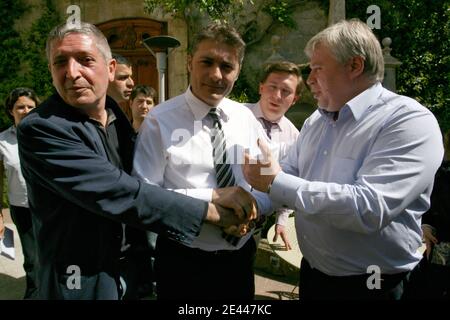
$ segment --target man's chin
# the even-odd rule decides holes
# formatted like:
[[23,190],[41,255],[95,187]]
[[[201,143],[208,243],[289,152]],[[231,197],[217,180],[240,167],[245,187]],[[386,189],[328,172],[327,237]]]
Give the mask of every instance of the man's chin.
[[224,96],[223,93],[213,93],[208,97],[208,101],[211,101],[208,104],[215,106],[219,104],[221,100],[225,98],[225,94]]
[[67,98],[69,99],[65,102],[72,106],[77,108],[84,109],[89,109],[95,107],[97,101],[92,100],[94,99],[89,99],[82,97],[74,99],[75,98]]

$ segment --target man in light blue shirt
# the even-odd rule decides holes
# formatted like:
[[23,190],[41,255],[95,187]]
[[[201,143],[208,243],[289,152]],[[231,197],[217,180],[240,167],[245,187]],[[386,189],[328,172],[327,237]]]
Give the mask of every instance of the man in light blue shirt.
[[391,92],[382,87],[384,68],[381,47],[370,29],[359,20],[341,21],[322,31],[309,41],[305,50],[310,59],[311,72],[307,82],[320,107],[306,120],[296,144],[290,150],[280,167],[261,142],[261,147],[269,159],[269,164],[260,162],[244,166],[244,174],[248,182],[255,188],[269,193],[270,199],[284,207],[296,209],[296,229],[303,258],[300,271],[300,299],[401,299],[413,271],[423,256],[417,251],[421,245],[421,215],[429,208],[434,176],[443,156],[442,139],[437,121],[430,111],[414,100]]

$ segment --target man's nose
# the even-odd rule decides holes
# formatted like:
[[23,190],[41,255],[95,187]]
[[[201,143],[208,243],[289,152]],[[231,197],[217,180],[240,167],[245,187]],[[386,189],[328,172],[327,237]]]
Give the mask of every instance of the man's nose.
[[309,85],[313,84],[314,82],[315,84],[315,78],[313,74],[313,71],[311,71],[307,78],[306,83]]
[[282,90],[280,88],[276,88],[273,93],[274,93],[274,97],[278,100],[280,100],[282,97],[282,92],[281,94]]
[[68,60],[66,72],[66,77],[73,80],[78,78],[79,76],[80,78],[80,66],[79,62],[72,58]]
[[210,75],[211,79],[215,80],[213,81],[221,80],[222,78],[222,72],[220,67],[218,66],[212,66],[211,68]]
[[132,77],[128,78],[127,82],[127,86],[131,88],[134,87],[134,82],[132,78],[130,78]]

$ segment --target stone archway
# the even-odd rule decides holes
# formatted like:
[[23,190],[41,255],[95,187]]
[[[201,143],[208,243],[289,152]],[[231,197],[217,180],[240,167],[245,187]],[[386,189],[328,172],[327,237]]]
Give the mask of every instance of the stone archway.
[[167,33],[165,24],[161,22],[144,18],[125,18],[121,19],[117,19],[97,24],[97,26],[105,35],[111,48],[112,52],[117,53],[125,57],[132,63],[133,71],[133,79],[136,84],[148,85],[154,88],[157,93],[159,89],[158,80],[158,75],[156,67],[156,60],[150,52],[143,46],[141,41],[147,37],[159,35]]

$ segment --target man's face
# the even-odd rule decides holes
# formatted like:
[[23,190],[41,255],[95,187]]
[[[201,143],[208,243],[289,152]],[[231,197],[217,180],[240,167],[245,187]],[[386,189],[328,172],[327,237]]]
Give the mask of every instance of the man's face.
[[131,101],[131,107],[132,111],[133,119],[143,119],[154,106],[154,101],[152,97],[146,96],[143,94],[138,94],[135,98],[135,99]]
[[221,100],[229,94],[239,74],[240,65],[239,67],[238,51],[231,46],[211,40],[205,40],[200,42],[193,56],[188,56],[188,67],[190,74],[190,83],[193,94],[202,101],[211,106],[217,106]]
[[49,67],[52,75],[53,83],[58,93],[66,103],[75,107],[86,109],[104,106],[106,93],[109,82],[114,79],[115,63],[114,59],[107,62],[96,46],[94,37],[79,33],[70,33],[61,40],[55,40],[51,43]]
[[298,95],[296,93],[296,89],[298,84],[299,78],[295,75],[284,72],[272,72],[267,78],[264,83],[261,83],[259,87],[261,111],[266,119],[273,122],[278,121],[298,99]]
[[347,102],[348,92],[351,86],[352,80],[350,76],[350,70],[347,65],[343,65],[336,60],[328,47],[322,44],[318,44],[314,50],[310,59],[310,65],[311,71],[307,81],[314,98],[318,100],[319,107],[331,112],[340,110],[345,104]]
[[108,94],[118,103],[124,102],[129,100],[131,92],[134,86],[134,82],[132,78],[132,68],[124,64],[117,64],[115,74],[114,81],[110,83],[108,90]]

